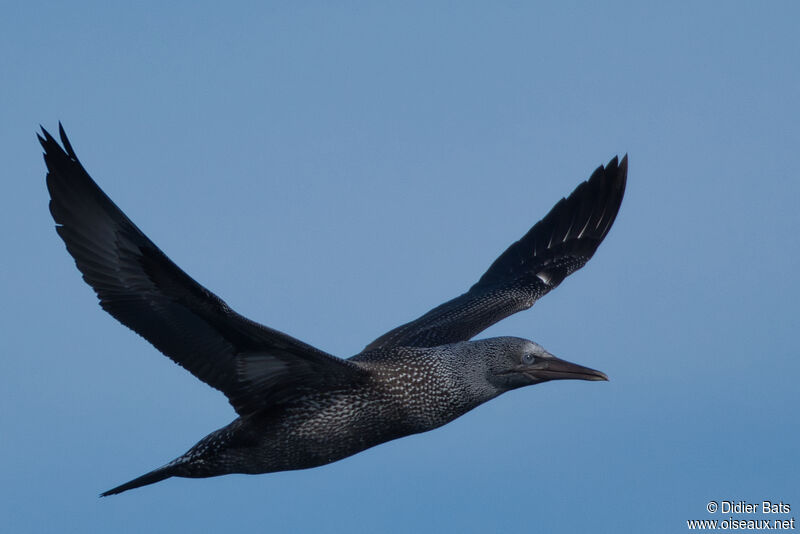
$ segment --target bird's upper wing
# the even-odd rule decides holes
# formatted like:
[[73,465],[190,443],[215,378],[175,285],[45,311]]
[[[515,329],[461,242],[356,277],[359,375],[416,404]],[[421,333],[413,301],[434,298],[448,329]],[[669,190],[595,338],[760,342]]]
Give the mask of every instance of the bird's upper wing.
[[541,297],[557,286],[570,274],[583,266],[592,256],[608,232],[618,212],[625,190],[627,170],[627,155],[619,163],[616,157],[604,167],[599,167],[588,180],[580,184],[570,196],[559,201],[548,214],[500,256],[469,291],[433,309],[417,319],[391,330],[368,345],[365,350],[398,346],[428,347],[467,340],[504,318],[517,312],[529,308]]
[[224,393],[239,414],[243,415],[289,399],[308,390],[349,385],[365,379],[366,373],[356,364],[337,358],[278,331],[253,322],[230,309],[225,302],[196,282],[175,264],[117,207],[84,170],[59,123],[59,130],[63,149],[45,129],[39,139],[44,149],[44,159],[48,168],[47,185],[51,196],[50,211],[57,224],[56,228],[86,281],[97,293],[102,307],[119,321],[145,338],[159,350],[203,381]]

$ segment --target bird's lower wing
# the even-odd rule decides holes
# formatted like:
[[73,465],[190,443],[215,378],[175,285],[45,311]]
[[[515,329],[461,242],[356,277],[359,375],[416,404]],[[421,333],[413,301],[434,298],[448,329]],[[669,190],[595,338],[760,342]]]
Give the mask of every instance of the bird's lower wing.
[[392,330],[370,343],[365,350],[398,346],[428,347],[467,340],[509,315],[531,307],[537,300],[556,287],[570,274],[583,266],[591,257],[607,234],[617,215],[625,190],[627,171],[627,155],[619,163],[616,157],[604,167],[599,167],[588,180],[580,184],[570,196],[559,201],[548,214],[500,256],[495,261],[481,278],[468,292],[433,309],[417,319]]
[[119,321],[145,338],[159,350],[203,381],[226,394],[237,412],[245,414],[291,398],[299,392],[298,385],[306,389],[334,387],[363,379],[365,373],[355,364],[332,356],[285,334],[253,322],[231,310],[225,302],[193,280],[148,239],[96,184],[81,165],[60,124],[62,147],[44,128],[39,139],[44,149],[44,158],[48,169],[47,184],[51,196],[50,209],[60,235],[86,281],[96,292],[102,307]]

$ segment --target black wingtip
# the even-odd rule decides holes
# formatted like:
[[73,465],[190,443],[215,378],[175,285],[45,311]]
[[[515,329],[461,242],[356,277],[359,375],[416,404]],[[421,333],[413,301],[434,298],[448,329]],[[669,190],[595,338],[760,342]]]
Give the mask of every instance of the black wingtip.
[[617,155],[612,160],[612,161],[619,171],[624,174],[627,168],[628,155],[627,153],[622,156],[619,160]]
[[617,204],[621,204],[627,184],[628,164],[628,154],[626,153],[618,163],[616,171],[616,185],[619,192],[620,196],[617,200]]
[[41,132],[41,134],[37,132],[37,138],[45,151],[45,155],[56,151],[60,151],[73,161],[79,163],[78,159],[60,120],[58,123],[58,129],[59,137],[61,141],[61,146],[56,139],[41,125],[39,125]]
[[58,124],[59,130],[59,136],[62,142],[63,147],[70,158],[78,162],[78,159],[68,138],[60,120]]
[[619,165],[619,175],[621,178],[621,187],[624,191],[626,184],[627,180],[628,166],[628,154],[626,153],[623,157]]
[[[43,144],[47,144],[55,142],[55,140],[49,132],[43,127],[41,127],[41,132],[44,137]],[[41,136],[37,134],[37,136],[41,140],[43,140]],[[48,147],[44,146],[45,150]]]
[[[628,160],[628,155],[626,152],[620,160],[618,156],[615,156],[604,166],[599,167],[588,181],[597,180],[603,180],[607,183],[612,182],[614,191],[624,194],[627,180]],[[616,199],[617,203],[621,202],[622,198]]]

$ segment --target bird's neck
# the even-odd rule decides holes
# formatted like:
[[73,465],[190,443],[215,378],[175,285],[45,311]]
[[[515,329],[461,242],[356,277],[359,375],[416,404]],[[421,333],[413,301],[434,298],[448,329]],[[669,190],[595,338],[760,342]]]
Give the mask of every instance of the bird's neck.
[[429,430],[445,424],[500,394],[487,380],[487,365],[477,349],[464,342],[456,351],[452,345],[423,349],[411,348],[395,349],[393,357],[389,359],[378,358],[374,361],[363,362],[373,369],[373,373],[385,394],[403,408],[405,419],[418,431]]

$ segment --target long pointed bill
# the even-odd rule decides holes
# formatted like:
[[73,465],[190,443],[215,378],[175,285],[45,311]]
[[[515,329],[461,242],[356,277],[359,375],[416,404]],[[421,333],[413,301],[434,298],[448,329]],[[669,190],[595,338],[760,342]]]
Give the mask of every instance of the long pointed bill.
[[535,379],[540,380],[575,379],[594,381],[608,381],[606,373],[553,357],[539,359],[531,365],[525,366],[520,371]]

